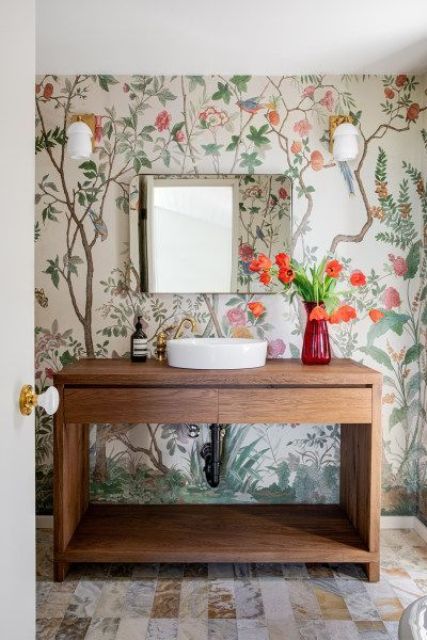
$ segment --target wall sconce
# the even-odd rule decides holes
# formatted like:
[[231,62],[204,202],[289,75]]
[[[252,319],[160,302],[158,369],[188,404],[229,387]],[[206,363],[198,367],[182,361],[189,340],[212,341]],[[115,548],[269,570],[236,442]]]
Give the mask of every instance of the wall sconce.
[[357,157],[359,151],[358,144],[358,140],[359,134],[358,129],[354,126],[352,116],[347,116],[337,115],[335,116],[330,116],[329,123],[329,129],[330,151],[336,161],[341,162],[353,160]]
[[84,160],[89,158],[93,152],[95,147],[95,140],[97,117],[93,114],[76,114],[71,116],[70,120],[70,124],[67,130],[67,151],[70,158],[74,160]]

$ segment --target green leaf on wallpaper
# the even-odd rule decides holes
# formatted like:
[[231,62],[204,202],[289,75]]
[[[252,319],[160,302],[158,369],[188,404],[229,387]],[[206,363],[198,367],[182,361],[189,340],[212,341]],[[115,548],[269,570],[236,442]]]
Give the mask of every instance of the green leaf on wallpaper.
[[227,147],[226,146],[226,151],[234,151],[237,147],[239,143],[240,137],[239,135],[232,135],[231,137],[231,141]]
[[234,84],[239,92],[246,92],[248,87],[247,87],[249,80],[250,82],[251,76],[249,75],[235,75],[231,77],[230,82]]
[[412,245],[408,254],[406,262],[407,262],[408,270],[404,275],[405,280],[414,278],[418,270],[420,262],[421,254],[421,248],[422,244],[420,239],[419,241]]
[[427,306],[425,306],[422,314],[420,319],[422,324],[427,325]]
[[83,172],[84,176],[88,178],[89,179],[93,179],[97,177],[97,167],[94,161],[90,160],[82,163],[79,167]]
[[226,302],[226,306],[233,306],[237,304],[241,304],[242,303],[242,299],[237,297],[232,297]]
[[422,347],[421,344],[418,343],[413,345],[407,350],[403,362],[403,364],[407,365],[417,360],[422,351]]
[[189,81],[189,89],[191,93],[197,86],[201,86],[204,87],[205,85],[205,81],[203,77],[203,76],[192,75],[190,76],[186,76]]
[[400,336],[402,335],[405,324],[410,320],[410,316],[406,314],[402,314],[391,311],[386,311],[384,317],[377,323],[371,326],[367,335],[367,341],[368,345],[372,345],[375,340],[386,333],[390,330]]
[[211,144],[201,145],[202,147],[205,151],[205,155],[208,156],[212,155],[217,156],[219,155],[219,152],[223,145],[219,145],[214,143],[209,143]]
[[251,153],[245,152],[241,154],[241,160],[239,166],[247,168],[249,174],[254,173],[254,169],[262,164],[262,161],[260,160],[256,151]]
[[406,386],[407,396],[408,401],[413,400],[419,391],[423,380],[421,372],[417,371],[408,381]]
[[212,99],[215,100],[222,100],[227,104],[229,104],[231,96],[231,93],[229,89],[228,84],[223,84],[225,83],[218,82],[217,86],[218,88],[216,92],[212,95]]
[[393,409],[389,419],[389,427],[391,428],[395,426],[404,420],[406,415],[407,409],[406,407],[398,407],[400,408],[395,408]]
[[386,366],[388,369],[393,370],[393,366],[390,358],[386,352],[379,348],[374,346],[367,346],[365,347],[361,347],[360,350],[368,355],[379,364]]
[[250,126],[250,133],[246,137],[256,145],[254,146],[260,147],[269,143],[270,142],[269,138],[265,135],[269,129],[269,125],[265,124],[258,129],[254,126]]
[[59,358],[61,363],[63,367],[68,364],[72,363],[75,361],[75,357],[73,357],[69,351],[70,350],[67,350],[61,354]]
[[300,356],[300,350],[292,343],[289,344],[289,345],[291,356],[294,358],[299,358]]
[[48,266],[43,273],[50,275],[52,282],[57,289],[59,285],[60,274],[59,269],[59,255],[54,260],[50,259],[47,260]]
[[168,149],[166,148],[164,148],[161,152],[160,157],[163,161],[166,167],[169,167],[170,165],[171,159],[171,155]]
[[99,75],[98,74],[97,79],[101,88],[106,91],[108,92],[109,90],[110,85],[114,85],[118,83],[118,79],[117,81],[112,75]]
[[158,92],[157,96],[159,101],[162,105],[162,106],[166,106],[167,101],[172,101],[176,99],[176,95],[173,94],[169,89],[163,88]]
[[171,136],[172,138],[184,127],[185,123],[186,122],[182,121],[177,123],[173,126],[173,127],[171,131]]

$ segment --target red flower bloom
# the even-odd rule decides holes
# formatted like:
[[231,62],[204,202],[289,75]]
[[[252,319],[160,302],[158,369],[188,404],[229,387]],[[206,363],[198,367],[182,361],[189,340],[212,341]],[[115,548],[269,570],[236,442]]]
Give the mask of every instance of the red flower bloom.
[[281,282],[285,284],[289,284],[294,280],[295,276],[295,272],[290,268],[281,268],[278,274],[278,278]]
[[266,271],[270,269],[272,265],[272,262],[265,254],[261,253],[258,257],[251,262],[249,266],[250,270],[255,272]]
[[284,187],[281,187],[278,192],[279,198],[286,200],[289,196],[288,192],[287,191]]
[[270,284],[271,280],[271,276],[268,270],[266,271],[264,271],[261,273],[259,278],[260,282],[266,286]]
[[323,168],[324,164],[324,160],[323,156],[321,152],[317,150],[316,150],[311,153],[310,164],[313,170],[315,171],[319,171]]
[[326,311],[322,306],[318,305],[314,307],[309,316],[309,320],[328,320],[328,315]]
[[312,97],[316,89],[316,87],[312,85],[309,85],[304,89],[303,94],[304,97]]
[[47,83],[44,88],[43,95],[44,98],[48,100],[50,99],[53,93],[53,86],[51,83]]
[[275,256],[275,261],[276,265],[278,265],[280,269],[287,268],[289,268],[290,264],[290,257],[288,254],[284,253],[280,253]]
[[368,314],[371,320],[375,323],[379,322],[384,316],[384,313],[381,311],[377,309],[371,309]]
[[366,278],[365,274],[361,271],[360,270],[356,270],[351,273],[350,278],[350,282],[352,285],[357,287],[366,285]]
[[326,264],[325,271],[328,276],[332,278],[337,278],[342,270],[343,268],[342,264],[338,261],[334,259],[330,261]]
[[159,132],[169,128],[170,123],[171,119],[171,115],[166,110],[162,110],[157,116],[155,121],[155,125]]
[[391,262],[393,266],[394,271],[397,276],[403,276],[407,273],[408,269],[408,266],[406,260],[401,256],[396,257],[392,254],[389,254],[389,259]]
[[385,291],[383,297],[384,306],[389,310],[393,309],[392,308],[400,306],[401,302],[399,293],[396,289],[392,287],[388,287]]
[[340,322],[348,322],[353,319],[357,317],[356,311],[353,306],[347,305],[342,305],[331,314],[329,320],[331,324],[336,324]]
[[420,105],[417,103],[412,103],[408,109],[407,112],[406,116],[406,120],[409,122],[416,122],[419,116],[420,110]]
[[257,302],[251,302],[247,305],[249,309],[256,319],[257,318],[261,316],[261,315],[265,313],[266,309],[264,305],[260,302],[256,301]]
[[252,260],[253,256],[253,249],[250,244],[244,243],[240,245],[239,249],[239,253],[240,257],[243,262],[248,262]]
[[389,87],[386,87],[384,90],[384,94],[386,98],[391,99],[395,96],[395,93],[393,89]]
[[179,143],[183,143],[185,140],[185,133],[180,128],[175,134],[175,141]]
[[296,155],[297,154],[301,152],[302,148],[302,147],[301,143],[297,141],[293,141],[293,142],[290,148],[291,152]]
[[407,75],[403,74],[399,74],[401,75],[397,75],[395,83],[397,87],[401,88],[402,87],[405,85],[408,79]]

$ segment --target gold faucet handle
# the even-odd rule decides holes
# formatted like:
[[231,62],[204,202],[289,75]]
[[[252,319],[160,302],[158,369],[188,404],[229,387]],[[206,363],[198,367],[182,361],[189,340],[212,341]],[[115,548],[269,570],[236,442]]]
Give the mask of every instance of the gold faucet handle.
[[156,351],[155,351],[157,359],[160,361],[164,361],[166,356],[167,334],[162,331],[157,334],[156,339]]

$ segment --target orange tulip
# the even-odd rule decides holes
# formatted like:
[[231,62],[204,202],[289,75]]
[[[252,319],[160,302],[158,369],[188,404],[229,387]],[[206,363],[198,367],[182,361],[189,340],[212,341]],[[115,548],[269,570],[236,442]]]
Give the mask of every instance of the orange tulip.
[[351,273],[350,278],[350,282],[352,285],[357,287],[366,285],[366,278],[365,274],[361,271],[360,270],[356,270]]
[[309,316],[309,320],[328,320],[329,317],[325,309],[321,306],[317,305],[318,306],[314,307]]
[[249,309],[254,316],[255,318],[259,318],[266,310],[265,306],[260,302],[256,301],[257,302],[251,302],[247,305]]
[[328,276],[332,278],[337,278],[342,270],[343,268],[342,264],[339,261],[335,260],[331,260],[326,264],[325,271]]
[[371,320],[375,323],[379,322],[384,316],[384,313],[381,311],[377,309],[371,309],[368,314]]
[[289,268],[290,264],[290,257],[288,254],[284,253],[280,253],[275,256],[275,261],[276,265],[278,265],[280,269],[285,268],[283,269]]
[[251,271],[255,272],[266,271],[270,269],[272,265],[272,262],[265,254],[261,253],[258,257],[251,261],[249,267]]
[[266,286],[270,284],[271,280],[271,276],[269,272],[270,271],[263,271],[260,275],[259,279],[261,283],[265,285]]
[[293,281],[295,277],[295,273],[293,269],[289,268],[281,268],[280,270],[279,268],[278,278],[281,282],[285,284],[289,284]]
[[333,313],[330,319],[331,324],[335,324],[341,322],[348,322],[351,320],[356,318],[357,316],[356,310],[352,306],[348,305],[342,305]]

